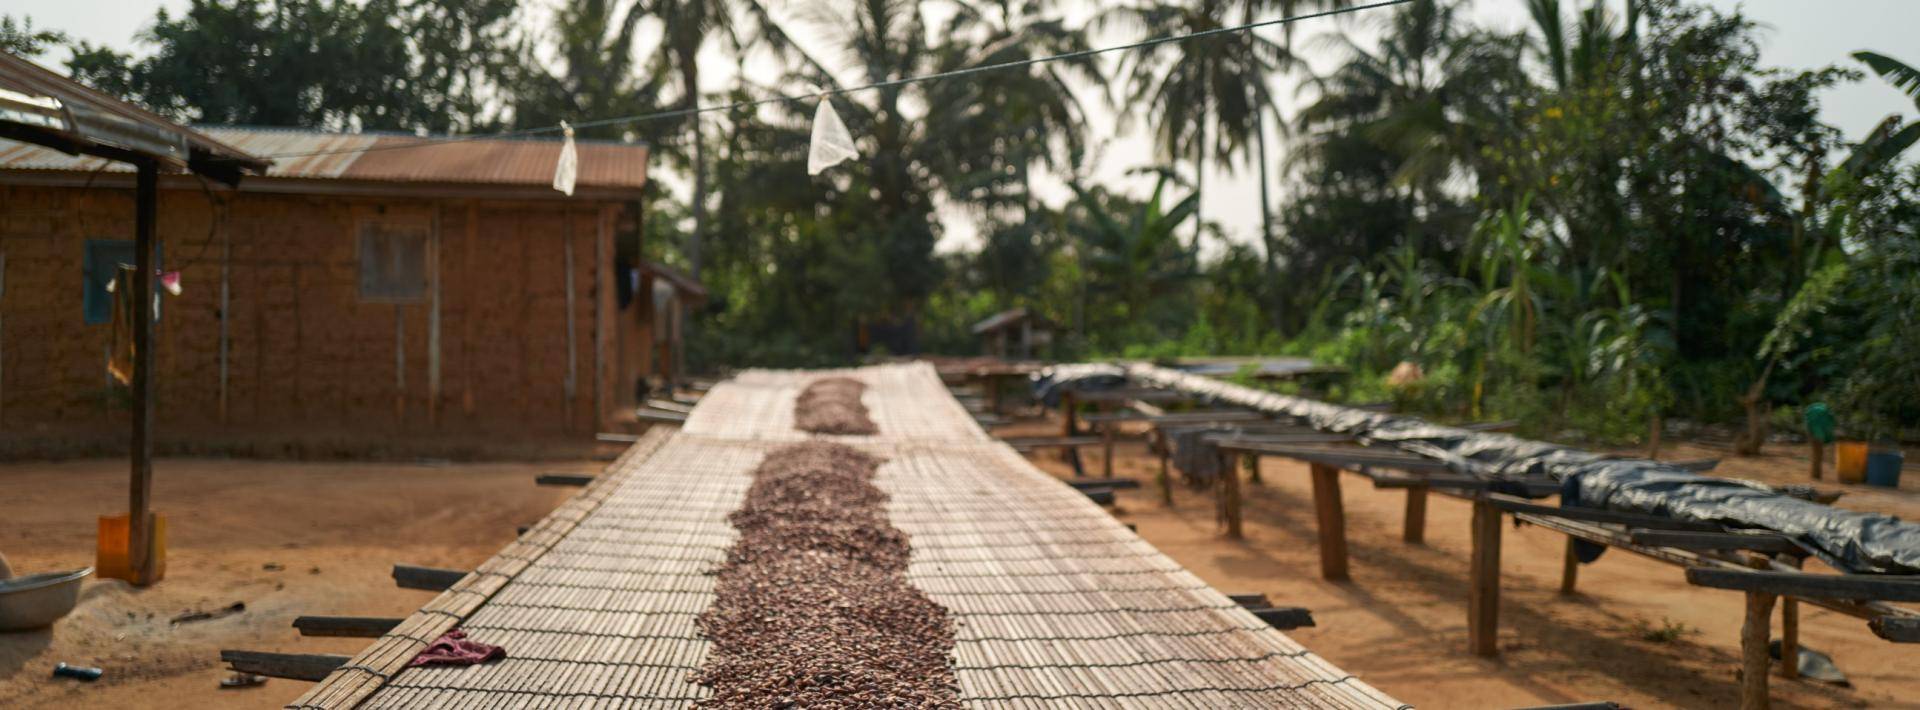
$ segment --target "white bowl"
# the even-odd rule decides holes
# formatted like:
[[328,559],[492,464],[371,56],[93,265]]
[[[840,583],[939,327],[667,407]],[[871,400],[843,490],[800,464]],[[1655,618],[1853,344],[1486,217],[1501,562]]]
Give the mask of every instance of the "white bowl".
[[82,580],[93,572],[92,566],[76,570],[39,574],[0,580],[0,632],[36,629],[46,627],[69,613],[77,603]]

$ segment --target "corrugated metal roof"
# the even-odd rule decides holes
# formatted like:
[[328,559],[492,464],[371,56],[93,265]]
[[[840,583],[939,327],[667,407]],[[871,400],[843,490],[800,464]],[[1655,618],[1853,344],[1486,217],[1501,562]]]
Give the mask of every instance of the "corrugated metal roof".
[[[240,150],[275,160],[265,178],[312,179],[381,182],[495,185],[542,187],[551,185],[562,143],[557,140],[455,139],[375,134],[340,134],[297,129],[222,127],[203,127],[199,130]],[[648,150],[644,145],[577,142],[579,187],[637,189],[645,187]],[[73,156],[39,146],[0,140],[0,170],[41,170],[91,172],[107,161],[83,156]],[[112,163],[104,169],[110,172],[130,172],[124,164]]]
[[[21,57],[0,50],[0,88],[31,98],[48,98],[58,102],[65,127],[29,126],[43,137],[59,136],[57,141],[133,150],[179,168],[192,163],[196,171],[224,172],[233,168],[256,172],[265,165],[259,158],[146,110],[94,90]],[[161,139],[172,148],[152,147],[150,139]],[[12,141],[0,141],[9,147]]]

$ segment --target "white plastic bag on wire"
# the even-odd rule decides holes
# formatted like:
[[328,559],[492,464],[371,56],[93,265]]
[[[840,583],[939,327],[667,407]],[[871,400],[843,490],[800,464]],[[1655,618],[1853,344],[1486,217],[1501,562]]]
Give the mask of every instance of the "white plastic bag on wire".
[[573,196],[577,175],[577,156],[574,139],[574,132],[571,126],[563,121],[561,125],[563,132],[564,140],[552,184],[554,189],[568,196]]
[[808,164],[808,175],[815,176],[835,165],[858,156],[850,132],[830,104],[830,98],[823,96],[820,101],[813,122]]

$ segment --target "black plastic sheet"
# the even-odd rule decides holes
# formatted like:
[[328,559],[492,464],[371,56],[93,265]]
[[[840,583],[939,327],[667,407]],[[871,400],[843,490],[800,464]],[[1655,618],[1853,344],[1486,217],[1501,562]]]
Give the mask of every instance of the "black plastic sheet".
[[1364,441],[1393,444],[1407,451],[1447,461],[1459,471],[1493,479],[1548,478],[1577,493],[1575,501],[1563,496],[1563,503],[1665,516],[1680,520],[1718,524],[1732,528],[1770,530],[1794,538],[1829,564],[1851,573],[1920,574],[1920,526],[1887,515],[1844,510],[1806,500],[1762,484],[1707,476],[1650,460],[1609,456],[1503,434],[1480,432],[1428,423],[1416,418],[1347,407],[1254,389],[1145,364],[1126,368],[1135,384],[1171,388],[1275,415],[1295,417],[1320,430],[1356,436]]
[[1048,407],[1057,407],[1062,393],[1069,391],[1088,391],[1121,388],[1127,384],[1128,378],[1126,369],[1116,365],[1100,363],[1055,365],[1030,374],[1030,379],[1034,397]]

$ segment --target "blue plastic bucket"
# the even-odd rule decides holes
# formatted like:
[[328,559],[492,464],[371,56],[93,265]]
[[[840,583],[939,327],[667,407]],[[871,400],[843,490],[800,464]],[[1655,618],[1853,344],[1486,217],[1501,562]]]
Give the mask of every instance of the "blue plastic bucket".
[[1871,452],[1867,459],[1865,482],[1870,485],[1893,488],[1898,487],[1903,461],[1903,453],[1896,451]]

